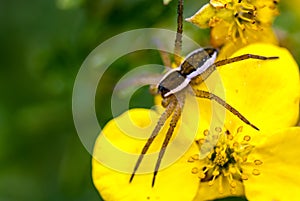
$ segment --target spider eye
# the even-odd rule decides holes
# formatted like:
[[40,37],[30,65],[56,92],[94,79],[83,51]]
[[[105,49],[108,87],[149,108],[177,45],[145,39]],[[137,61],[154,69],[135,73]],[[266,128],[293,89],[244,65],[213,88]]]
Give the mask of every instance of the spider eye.
[[165,93],[166,95],[167,93],[171,91],[160,84],[158,86],[158,93],[159,93],[163,96],[161,97],[165,97]]

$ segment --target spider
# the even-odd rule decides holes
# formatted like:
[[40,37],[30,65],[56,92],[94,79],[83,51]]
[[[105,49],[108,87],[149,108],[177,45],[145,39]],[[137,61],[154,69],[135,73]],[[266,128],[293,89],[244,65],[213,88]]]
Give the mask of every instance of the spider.
[[[235,57],[222,60],[215,62],[218,52],[216,48],[201,48],[195,50],[186,56],[186,58],[178,67],[171,70],[164,75],[157,85],[157,93],[163,97],[162,104],[165,110],[160,117],[155,127],[143,148],[136,163],[130,178],[129,181],[131,183],[141,163],[143,158],[159,132],[169,118],[171,118],[168,130],[166,134],[158,156],[153,174],[152,187],[154,187],[155,181],[161,162],[174,131],[175,128],[180,118],[184,104],[185,96],[187,92],[187,87],[191,86],[196,97],[200,98],[209,99],[215,101],[235,115],[242,121],[258,131],[259,129],[254,125],[244,116],[233,107],[227,103],[222,98],[212,93],[194,88],[192,87],[203,82],[215,71],[217,67],[236,62],[248,59],[267,60],[278,59],[278,56],[268,57],[251,54],[246,54]],[[183,0],[178,0],[177,34],[175,39],[174,60],[178,62],[180,58],[178,57],[180,50],[182,41],[181,41],[183,14]]]

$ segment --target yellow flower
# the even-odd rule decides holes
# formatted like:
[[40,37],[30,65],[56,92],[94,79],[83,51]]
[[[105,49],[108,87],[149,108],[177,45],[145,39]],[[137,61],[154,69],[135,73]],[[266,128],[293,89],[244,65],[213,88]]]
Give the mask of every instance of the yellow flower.
[[[209,142],[218,137],[218,141],[212,150],[203,159],[189,160],[194,164],[193,173],[201,179],[198,193],[194,200],[210,200],[230,196],[245,196],[249,200],[278,200],[283,201],[294,200],[298,200],[300,196],[299,188],[300,184],[300,172],[298,171],[300,166],[300,159],[298,156],[300,153],[299,145],[300,141],[300,127],[295,127],[283,129],[272,133],[266,133],[262,132],[255,135],[248,134],[243,131],[242,126],[232,133],[230,130],[225,130],[220,134],[221,129],[218,128],[207,137],[204,144],[200,143],[201,149],[205,151],[205,147],[210,147]],[[204,142],[204,138],[199,141]],[[207,129],[204,133],[208,133]]]
[[[215,119],[211,120],[210,102],[205,100],[199,100],[200,110],[200,115],[194,108],[187,104],[184,110],[188,115],[181,119],[180,123],[176,128],[172,142],[174,146],[167,147],[166,155],[163,159],[162,169],[158,173],[155,186],[151,188],[152,175],[159,150],[168,126],[168,121],[151,146],[148,155],[142,163],[140,168],[143,174],[138,174],[130,184],[129,180],[136,160],[159,117],[157,112],[146,109],[133,109],[114,119],[107,124],[96,141],[92,163],[94,184],[104,199],[108,201],[153,200],[208,200],[231,195],[244,195],[250,200],[295,200],[300,197],[300,193],[297,189],[300,185],[300,162],[298,145],[300,144],[300,128],[287,128],[296,124],[299,114],[299,74],[297,65],[287,50],[272,45],[260,44],[254,44],[240,50],[235,54],[254,53],[269,56],[280,56],[279,60],[265,61],[247,60],[221,67],[216,74],[221,76],[226,93],[226,101],[247,117],[254,124],[260,128],[260,132],[254,130],[230,113],[226,115],[225,125],[211,129],[209,126],[219,121]],[[182,155],[178,155],[186,139],[196,139]],[[190,127],[190,123],[196,121],[198,115],[200,119],[197,133]],[[176,136],[183,137],[179,142],[175,140]]]
[[204,5],[196,14],[186,20],[202,28],[211,28],[211,44],[215,47],[220,47],[225,45],[222,50],[227,57],[237,50],[245,46],[250,43],[260,42],[277,44],[277,40],[271,26],[275,17],[279,14],[277,7],[279,0],[274,1],[270,0],[211,0],[208,4]]

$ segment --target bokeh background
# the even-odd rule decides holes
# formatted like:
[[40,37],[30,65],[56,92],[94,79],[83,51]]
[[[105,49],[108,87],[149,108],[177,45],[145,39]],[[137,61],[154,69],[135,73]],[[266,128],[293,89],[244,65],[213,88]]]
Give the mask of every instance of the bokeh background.
[[[73,84],[80,66],[89,53],[102,42],[115,35],[132,29],[154,27],[176,30],[176,5],[177,1],[173,0],[168,6],[163,6],[162,1],[138,0],[4,0],[0,0],[0,65],[0,201],[100,201],[101,199],[92,183],[91,174],[91,156],[82,145],[74,128],[71,109]],[[132,68],[149,63],[162,63],[158,52],[152,51],[140,51],[118,59],[109,69],[99,87],[96,98],[96,109],[100,125],[103,126],[111,118],[110,103],[110,98],[113,87],[120,77]],[[291,51],[298,63],[300,62],[300,15],[298,9],[300,5],[299,0],[289,1],[280,1],[281,14],[276,20],[274,26],[282,44]],[[185,23],[183,32],[204,46],[209,44],[209,30],[201,30],[191,24]],[[151,107],[152,99],[145,87],[136,92],[131,101],[130,107]],[[198,0],[186,0],[184,14],[186,18],[190,16],[208,1]]]

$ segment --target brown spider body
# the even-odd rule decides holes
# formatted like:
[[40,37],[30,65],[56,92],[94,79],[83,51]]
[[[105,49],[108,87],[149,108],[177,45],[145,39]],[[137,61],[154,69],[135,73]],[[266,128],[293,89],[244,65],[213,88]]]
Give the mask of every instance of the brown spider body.
[[165,75],[161,80],[158,85],[158,91],[162,96],[164,98],[176,93],[184,89],[188,86],[192,79],[200,75],[206,71],[214,62],[216,58],[217,54],[217,50],[213,48],[201,48],[196,50],[189,54],[185,60],[183,61],[179,67],[172,70],[165,74]]

